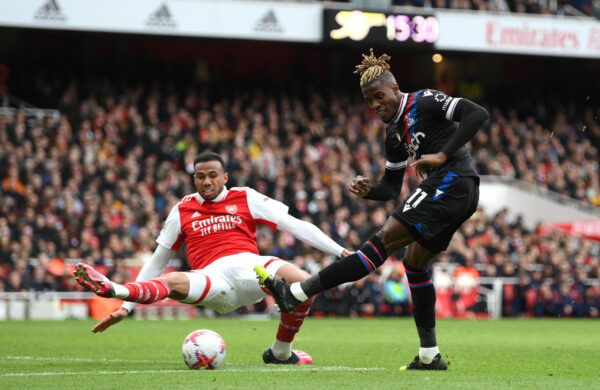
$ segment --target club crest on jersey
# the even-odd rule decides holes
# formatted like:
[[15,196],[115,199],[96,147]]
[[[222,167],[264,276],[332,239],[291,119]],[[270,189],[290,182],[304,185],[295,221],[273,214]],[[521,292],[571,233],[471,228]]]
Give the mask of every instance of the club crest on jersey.
[[237,205],[226,205],[225,208],[226,211],[231,214],[235,214],[238,210]]
[[441,102],[445,100],[448,97],[442,92],[438,92],[434,97],[434,98],[437,102]]

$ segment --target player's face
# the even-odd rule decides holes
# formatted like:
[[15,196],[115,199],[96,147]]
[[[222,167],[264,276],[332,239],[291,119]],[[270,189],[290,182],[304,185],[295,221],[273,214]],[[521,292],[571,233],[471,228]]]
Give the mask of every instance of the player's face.
[[224,172],[222,167],[219,161],[208,161],[206,162],[200,162],[195,165],[193,178],[195,186],[199,194],[206,200],[212,200],[221,193],[225,184],[228,180],[228,174]]
[[378,80],[367,86],[362,89],[363,98],[372,110],[385,122],[390,122],[396,114],[399,106],[399,89],[397,84]]

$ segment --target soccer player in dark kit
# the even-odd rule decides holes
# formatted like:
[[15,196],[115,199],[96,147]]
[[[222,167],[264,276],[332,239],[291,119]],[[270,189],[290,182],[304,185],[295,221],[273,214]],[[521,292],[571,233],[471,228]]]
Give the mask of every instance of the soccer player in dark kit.
[[360,176],[353,179],[349,189],[352,194],[365,199],[387,201],[399,197],[406,166],[414,166],[418,176],[424,180],[395,210],[380,230],[374,235],[355,253],[323,269],[317,274],[301,282],[287,284],[274,278],[258,265],[255,270],[261,282],[271,293],[282,312],[289,312],[311,296],[344,283],[358,280],[382,265],[387,257],[403,247],[407,247],[404,263],[412,297],[414,317],[420,341],[419,355],[409,364],[400,370],[447,370],[447,365],[439,352],[435,327],[435,291],[428,266],[435,256],[446,249],[454,233],[477,209],[479,194],[479,180],[466,145],[488,118],[487,110],[466,99],[451,97],[440,91],[425,89],[410,93],[401,92],[393,75],[389,70],[389,56],[385,54],[375,57],[371,48],[370,55],[364,55],[355,72],[360,74],[360,87],[366,103],[386,123],[385,151],[387,160],[383,177],[375,185],[367,178]]

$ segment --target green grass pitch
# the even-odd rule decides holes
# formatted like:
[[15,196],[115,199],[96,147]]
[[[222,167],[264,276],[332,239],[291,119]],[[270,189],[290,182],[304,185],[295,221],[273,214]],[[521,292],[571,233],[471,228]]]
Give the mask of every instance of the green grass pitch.
[[[450,364],[448,372],[413,372],[399,371],[399,366],[409,363],[418,351],[418,340],[412,319],[308,319],[293,345],[312,355],[315,364],[308,366],[267,366],[262,363],[261,354],[272,342],[277,326],[277,320],[255,321],[232,318],[208,319],[199,318],[194,320],[139,321],[128,319],[101,334],[90,334],[93,321],[35,322],[0,322],[0,389],[168,389],[179,388],[202,389],[251,388],[258,389],[378,389],[401,388],[476,389],[537,388],[560,389],[600,389],[600,320],[562,320],[438,321],[438,340],[444,357]],[[227,345],[227,357],[224,365],[216,371],[192,371],[185,367],[180,354],[182,340],[189,332],[201,328],[213,329],[223,336]]]

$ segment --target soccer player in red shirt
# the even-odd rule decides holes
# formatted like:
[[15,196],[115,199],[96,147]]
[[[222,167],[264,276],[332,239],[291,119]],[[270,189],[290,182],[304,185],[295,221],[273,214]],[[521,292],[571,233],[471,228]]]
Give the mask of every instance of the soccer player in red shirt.
[[[269,293],[261,287],[254,272],[254,266],[259,263],[277,278],[283,278],[290,283],[308,279],[308,274],[289,262],[270,256],[261,256],[258,251],[255,232],[258,224],[262,223],[289,233],[318,249],[338,257],[345,257],[351,254],[312,224],[289,215],[287,206],[250,188],[244,187],[225,188],[228,178],[221,155],[205,151],[195,159],[193,179],[197,192],[184,197],[173,207],[157,240],[158,245],[150,261],[142,267],[135,283],[118,284],[113,282],[87,264],[79,263],[74,273],[78,283],[100,296],[117,298],[126,301],[121,308],[102,320],[91,330],[95,333],[101,332],[126,317],[137,303],[150,304],[167,297],[185,303],[208,307],[220,313],[228,313],[239,307],[256,303]],[[292,342],[308,313],[313,301],[312,297],[301,304],[289,314],[282,313],[280,323],[274,344],[263,353],[263,362],[274,364],[311,364],[313,359],[307,354],[297,350],[292,351]],[[187,272],[172,272],[160,277],[172,255],[179,250],[185,241],[189,262],[192,270]]]

